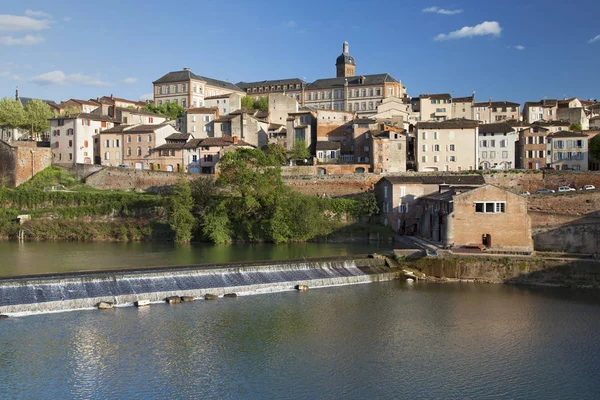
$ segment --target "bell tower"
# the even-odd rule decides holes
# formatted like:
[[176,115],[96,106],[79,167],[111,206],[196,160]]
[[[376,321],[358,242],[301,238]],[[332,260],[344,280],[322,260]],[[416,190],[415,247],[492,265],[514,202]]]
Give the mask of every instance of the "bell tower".
[[336,77],[350,77],[355,76],[356,70],[356,66],[355,61],[353,57],[349,55],[349,45],[347,41],[344,41],[343,46],[343,52],[336,60]]

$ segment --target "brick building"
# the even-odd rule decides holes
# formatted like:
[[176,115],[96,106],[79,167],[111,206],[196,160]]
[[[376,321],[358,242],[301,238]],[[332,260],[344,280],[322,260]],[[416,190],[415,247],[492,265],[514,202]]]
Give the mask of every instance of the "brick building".
[[418,235],[447,246],[454,247],[478,247],[493,251],[504,251],[529,253],[533,251],[533,243],[531,227],[531,220],[528,214],[527,199],[523,197],[491,185],[486,185],[476,188],[456,188],[441,184],[438,192],[423,197],[419,199],[422,209],[422,215],[419,221]]

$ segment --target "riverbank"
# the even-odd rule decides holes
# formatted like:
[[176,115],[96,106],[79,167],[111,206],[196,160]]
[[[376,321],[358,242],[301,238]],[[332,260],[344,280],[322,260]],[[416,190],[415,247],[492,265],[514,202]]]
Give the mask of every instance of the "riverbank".
[[453,282],[498,283],[518,285],[564,287],[588,289],[600,289],[600,262],[594,259],[576,258],[534,257],[456,256],[452,257],[428,257],[412,261],[398,261],[398,267],[410,269],[416,272],[420,279],[430,282],[440,283]]

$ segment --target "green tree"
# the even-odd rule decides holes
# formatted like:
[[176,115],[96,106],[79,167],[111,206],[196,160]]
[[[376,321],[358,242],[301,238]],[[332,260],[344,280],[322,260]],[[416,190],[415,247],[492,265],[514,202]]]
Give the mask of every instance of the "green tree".
[[579,123],[572,123],[569,128],[570,131],[582,131],[582,125]]
[[215,178],[211,176],[200,176],[191,182],[190,184],[192,195],[195,205],[201,209],[203,209],[210,204],[211,200],[218,195],[218,187],[217,189]]
[[244,96],[241,100],[241,105],[242,109],[254,109],[254,102],[255,102],[254,98],[248,96]]
[[264,96],[257,99],[249,96],[246,96],[241,99],[241,106],[243,109],[268,111],[268,97]]
[[26,121],[26,116],[25,111],[20,102],[16,100],[7,97],[3,97],[5,98],[0,99],[0,126],[6,127],[12,129],[23,127]]
[[175,242],[180,243],[187,243],[191,241],[193,231],[196,224],[196,220],[192,213],[194,202],[190,185],[186,178],[182,175],[179,179],[173,190],[170,197],[169,218],[169,223],[171,228],[175,234]]
[[152,103],[148,103],[141,109],[148,112],[160,114],[168,116],[172,121],[183,116],[185,111],[181,105],[172,102],[168,102],[158,106]]
[[596,135],[591,139],[589,141],[589,155],[597,160],[600,160],[600,135]]
[[53,114],[55,117],[60,116],[67,116],[77,114],[82,112],[80,108],[74,107],[69,107],[64,109],[59,112],[54,111]]
[[371,217],[379,213],[379,208],[376,196],[373,192],[362,192],[358,197],[359,204],[358,209],[359,215],[367,217],[371,220]]
[[299,139],[294,142],[294,146],[292,152],[292,158],[295,159],[307,159],[311,157],[310,151],[307,148],[306,143],[303,139]]
[[273,143],[269,143],[266,148],[265,151],[266,154],[273,159],[274,164],[281,165],[286,165],[287,161],[286,151],[284,147],[279,144]]
[[34,99],[28,103],[25,112],[26,120],[24,126],[31,130],[31,136],[49,131],[50,125],[49,119],[53,117],[53,113],[49,105],[38,99]]

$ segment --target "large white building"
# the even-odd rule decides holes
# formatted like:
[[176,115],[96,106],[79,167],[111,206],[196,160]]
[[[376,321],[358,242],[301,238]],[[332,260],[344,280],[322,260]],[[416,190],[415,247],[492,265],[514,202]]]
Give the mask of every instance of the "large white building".
[[492,169],[515,169],[515,143],[518,138],[514,129],[506,122],[499,123],[483,124],[479,125],[479,169],[487,170]]
[[81,113],[68,116],[62,116],[56,117],[50,120],[50,143],[53,155],[53,163],[62,164],[93,164],[99,157],[99,134],[102,130],[112,128],[114,124],[114,120],[108,116],[98,114],[86,113]]

